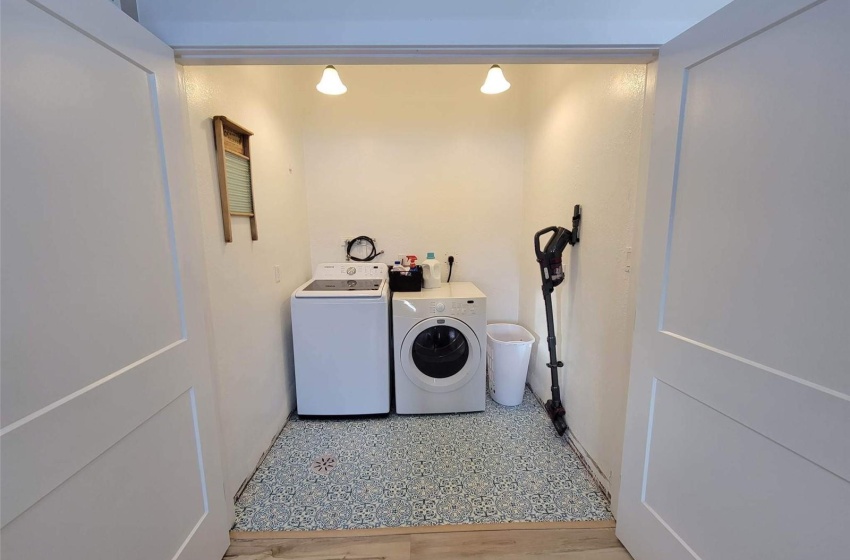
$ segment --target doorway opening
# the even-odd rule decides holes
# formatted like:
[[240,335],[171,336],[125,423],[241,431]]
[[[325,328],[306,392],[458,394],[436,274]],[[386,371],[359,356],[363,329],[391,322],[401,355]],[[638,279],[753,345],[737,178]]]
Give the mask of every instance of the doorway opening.
[[[618,484],[633,313],[630,255],[634,240],[643,135],[647,65],[634,64],[501,64],[511,88],[494,96],[480,92],[490,64],[334,66],[348,91],[341,95],[325,95],[316,89],[323,66],[184,66],[205,233],[214,329],[232,333],[234,323],[248,325],[254,315],[235,306],[245,289],[268,290],[255,273],[236,279],[227,265],[237,259],[281,267],[284,281],[269,294],[290,329],[288,294],[319,264],[345,261],[345,240],[368,234],[384,253],[378,260],[391,266],[399,255],[434,253],[439,261],[454,256],[453,281],[472,282],[487,295],[487,322],[519,323],[536,335],[527,377],[528,389],[520,407],[506,408],[488,399],[485,413],[334,420],[292,418],[277,436],[287,412],[296,408],[291,339],[285,329],[275,338],[257,328],[250,349],[241,337],[215,337],[219,363],[239,363],[219,374],[228,492],[236,496],[236,531],[286,531],[533,522],[612,521],[617,507],[609,501]],[[583,243],[564,254],[565,283],[553,294],[559,353],[566,365],[561,383],[570,431],[560,440],[538,400],[549,398],[545,316],[532,240],[534,232],[551,225],[569,226],[576,203],[584,206]],[[259,240],[252,243],[245,220],[233,219],[234,242],[221,251],[221,221],[210,118],[222,114],[252,131],[251,160]],[[246,387],[244,356],[258,355],[248,360],[257,373]],[[259,465],[232,450],[245,447],[254,458],[268,451]],[[433,378],[452,374],[451,366],[434,367]],[[278,352],[275,369],[259,355]],[[257,446],[246,445],[245,433],[256,434]],[[471,349],[460,345],[458,359]]]

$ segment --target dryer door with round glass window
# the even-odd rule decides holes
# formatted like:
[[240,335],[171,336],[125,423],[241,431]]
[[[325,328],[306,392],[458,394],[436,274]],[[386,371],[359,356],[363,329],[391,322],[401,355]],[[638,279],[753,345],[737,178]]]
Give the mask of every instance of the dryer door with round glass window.
[[481,357],[480,342],[470,327],[461,321],[450,317],[438,317],[426,319],[415,325],[407,334],[402,344],[400,355],[402,368],[409,379],[419,387],[434,392],[444,392],[456,390],[470,380],[480,364]]

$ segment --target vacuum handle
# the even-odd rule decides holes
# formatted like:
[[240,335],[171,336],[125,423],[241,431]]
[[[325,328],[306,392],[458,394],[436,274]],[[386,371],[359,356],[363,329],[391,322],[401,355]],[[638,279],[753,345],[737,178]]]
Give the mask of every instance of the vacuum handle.
[[534,238],[535,251],[538,261],[544,258],[544,254],[540,247],[540,237],[545,234],[551,232],[557,232],[558,228],[555,226],[550,226],[535,233]]

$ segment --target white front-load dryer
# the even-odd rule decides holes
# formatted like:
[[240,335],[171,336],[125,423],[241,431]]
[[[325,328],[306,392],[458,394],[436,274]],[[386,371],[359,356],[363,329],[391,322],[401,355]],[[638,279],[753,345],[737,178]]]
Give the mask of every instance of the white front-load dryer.
[[486,358],[486,297],[474,284],[467,282],[452,282],[439,287],[418,292],[395,292],[392,300],[396,412],[400,414],[422,414],[484,411],[486,396],[485,378]]

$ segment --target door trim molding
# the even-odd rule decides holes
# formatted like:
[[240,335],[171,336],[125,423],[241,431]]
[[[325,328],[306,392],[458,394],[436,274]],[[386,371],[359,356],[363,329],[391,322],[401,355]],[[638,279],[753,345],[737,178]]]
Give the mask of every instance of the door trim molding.
[[458,46],[446,45],[409,45],[363,46],[346,45],[340,46],[209,47],[199,46],[174,47],[175,57],[178,63],[184,65],[215,65],[256,64],[315,65],[337,64],[358,65],[407,64],[476,64],[497,62],[507,64],[607,63],[622,64],[644,64],[657,60],[659,45],[615,45],[601,46],[527,45],[505,46],[481,45]]

